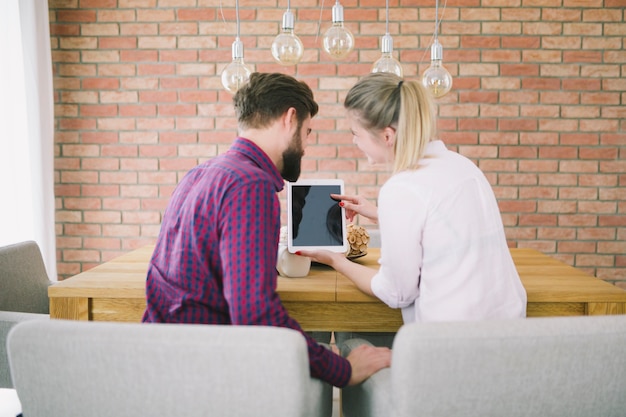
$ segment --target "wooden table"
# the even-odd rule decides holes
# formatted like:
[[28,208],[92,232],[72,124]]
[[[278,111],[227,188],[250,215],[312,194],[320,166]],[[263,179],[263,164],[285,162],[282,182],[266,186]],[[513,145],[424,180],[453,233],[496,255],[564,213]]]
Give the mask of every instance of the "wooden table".
[[[400,311],[389,308],[381,302],[360,292],[347,278],[328,267],[314,266],[308,276],[303,278],[278,277],[278,292],[289,313],[308,331],[396,331],[402,324]],[[140,321],[145,307],[145,281],[148,261],[153,251],[153,246],[146,246],[53,285],[49,289],[51,318],[105,321]],[[626,314],[626,292],[612,285],[532,249],[510,249],[528,296],[528,317],[547,316]],[[370,248],[368,255],[355,261],[376,268],[380,250]]]

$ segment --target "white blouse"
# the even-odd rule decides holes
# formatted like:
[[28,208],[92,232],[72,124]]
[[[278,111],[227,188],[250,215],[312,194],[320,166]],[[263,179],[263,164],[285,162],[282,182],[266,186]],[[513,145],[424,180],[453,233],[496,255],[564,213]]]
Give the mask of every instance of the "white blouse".
[[372,280],[371,287],[375,295],[392,308],[401,308],[404,322],[472,320],[525,317],[527,297],[508,249],[500,213],[493,190],[484,175],[472,161],[457,153],[448,150],[442,141],[437,140],[428,144],[419,169],[395,174],[381,188],[378,201],[378,210],[381,239],[380,269]]

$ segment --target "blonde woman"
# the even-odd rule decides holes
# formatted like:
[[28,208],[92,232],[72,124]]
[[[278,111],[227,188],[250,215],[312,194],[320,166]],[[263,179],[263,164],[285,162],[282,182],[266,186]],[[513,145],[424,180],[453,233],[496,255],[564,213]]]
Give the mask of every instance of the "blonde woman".
[[446,148],[445,144],[437,138],[435,110],[432,98],[419,82],[406,80],[389,73],[374,73],[360,80],[348,93],[344,104],[355,144],[367,157],[370,163],[389,165],[393,175],[380,189],[377,206],[360,196],[336,195],[351,221],[358,214],[378,222],[381,236],[380,268],[376,270],[350,261],[342,255],[324,251],[303,251],[299,253],[332,267],[353,281],[361,291],[377,297],[391,307],[402,309],[403,322],[475,320],[526,317],[526,295],[508,249],[500,213],[492,188],[482,172],[467,158]]

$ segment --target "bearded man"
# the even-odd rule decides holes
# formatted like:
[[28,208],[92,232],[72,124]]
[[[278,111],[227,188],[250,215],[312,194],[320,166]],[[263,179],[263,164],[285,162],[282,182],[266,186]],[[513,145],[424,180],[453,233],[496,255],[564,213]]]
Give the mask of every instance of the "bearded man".
[[364,346],[344,358],[317,342],[287,313],[276,292],[277,275],[276,266],[280,227],[280,205],[277,193],[284,188],[284,181],[298,180],[307,139],[311,132],[311,119],[319,112],[311,89],[303,82],[284,74],[253,73],[248,81],[233,97],[238,123],[238,136],[228,151],[199,165],[186,174],[174,191],[164,215],[155,250],[149,265],[146,285],[147,305],[143,318],[143,322],[278,326],[299,330],[307,340],[311,375],[338,387],[359,383],[390,363],[390,349]]

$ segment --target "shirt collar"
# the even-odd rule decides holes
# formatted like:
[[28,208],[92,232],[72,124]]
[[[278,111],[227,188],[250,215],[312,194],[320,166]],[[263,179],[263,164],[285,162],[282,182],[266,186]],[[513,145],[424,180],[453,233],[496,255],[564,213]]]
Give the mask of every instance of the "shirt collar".
[[440,153],[447,150],[446,146],[442,140],[436,139],[438,140],[433,140],[428,143],[427,143],[424,154],[431,154]]
[[284,187],[284,180],[274,163],[266,153],[257,145],[248,139],[238,137],[231,146],[228,152],[238,153],[256,165],[262,170],[269,174],[273,180],[276,192],[280,192]]

